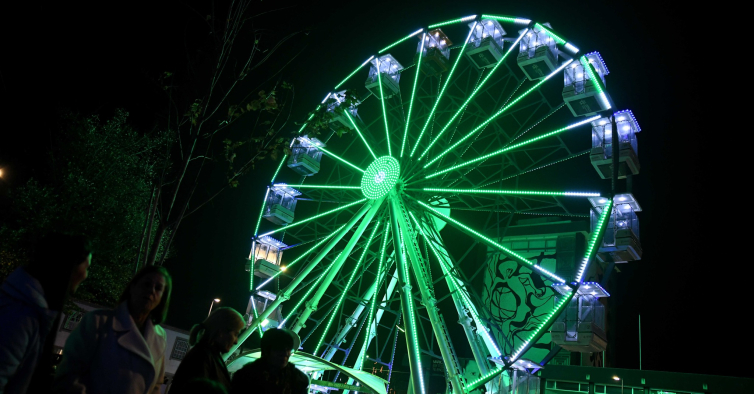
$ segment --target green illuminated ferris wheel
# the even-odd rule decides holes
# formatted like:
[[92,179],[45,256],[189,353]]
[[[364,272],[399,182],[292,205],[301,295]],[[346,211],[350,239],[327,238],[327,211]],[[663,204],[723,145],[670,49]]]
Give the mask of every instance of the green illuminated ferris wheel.
[[[314,389],[362,387],[360,391],[385,392],[385,386],[367,384],[362,372],[367,362],[389,371],[382,382],[389,384],[397,356],[407,355],[410,372],[410,391],[424,394],[434,382],[428,382],[430,364],[444,366],[443,385],[455,394],[484,389],[504,393],[538,367],[525,357],[542,336],[550,333],[555,342],[561,326],[566,350],[600,351],[599,333],[587,337],[570,321],[565,309],[578,308],[577,326],[586,317],[579,308],[609,294],[599,283],[585,281],[591,262],[621,262],[640,259],[636,213],[641,209],[630,194],[617,195],[605,179],[630,177],[639,171],[635,140],[639,127],[631,112],[615,110],[604,83],[608,70],[598,52],[583,54],[547,24],[515,17],[476,15],[427,26],[381,49],[334,86],[314,112],[325,112],[333,130],[316,132],[304,124],[267,187],[249,258],[250,286],[249,325],[239,342],[272,326],[290,329],[303,339],[299,353],[310,355]],[[510,337],[492,335],[492,315],[481,291],[470,284],[482,263],[466,257],[478,244],[516,263],[528,275],[558,294],[529,321],[525,336]],[[534,261],[500,242],[513,218],[522,215],[591,217],[591,230],[584,253],[567,273]],[[462,350],[476,361],[477,374],[471,380],[456,353]],[[325,372],[316,365],[338,365],[337,371]],[[350,132],[337,138],[335,130],[345,128]]]

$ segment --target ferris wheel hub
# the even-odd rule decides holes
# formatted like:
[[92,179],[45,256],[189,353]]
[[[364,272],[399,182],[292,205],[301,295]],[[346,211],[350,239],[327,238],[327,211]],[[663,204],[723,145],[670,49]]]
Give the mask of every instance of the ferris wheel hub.
[[372,199],[377,199],[389,193],[399,181],[400,171],[400,164],[396,159],[390,156],[383,156],[378,158],[369,165],[364,173],[361,182],[361,189],[365,197]]

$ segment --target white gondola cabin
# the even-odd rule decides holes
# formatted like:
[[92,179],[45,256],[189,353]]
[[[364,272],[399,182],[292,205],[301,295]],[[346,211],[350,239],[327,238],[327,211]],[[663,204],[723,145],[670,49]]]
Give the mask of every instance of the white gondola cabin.
[[552,341],[564,349],[573,352],[593,353],[605,351],[607,344],[605,329],[605,307],[600,301],[601,295],[583,294],[581,291],[572,298],[553,324],[550,330]]
[[354,104],[347,108],[344,104],[346,97],[346,91],[344,90],[339,92],[333,93],[328,97],[327,103],[327,111],[332,114],[332,118],[331,123],[337,123],[351,130],[354,130],[354,124],[361,129],[364,128],[364,124],[357,112],[357,106],[359,103]]
[[291,147],[292,152],[287,162],[287,166],[299,174],[305,176],[310,176],[319,172],[320,168],[320,163],[322,156],[322,151],[318,148],[326,145],[316,138],[310,138],[306,135],[295,139]]
[[284,184],[277,184],[270,187],[266,201],[263,217],[272,222],[279,225],[286,225],[292,223],[294,219],[294,214],[297,200],[296,197],[302,194],[298,191]]
[[[639,228],[639,221],[636,213],[642,210],[631,193],[615,195],[613,207],[602,242],[598,248],[597,259],[603,262],[624,263],[630,261],[640,260],[642,255]],[[594,207],[590,212],[592,232],[596,228],[598,220],[607,199],[603,197],[590,197],[590,201]]]
[[400,73],[403,67],[392,55],[386,54],[370,61],[371,65],[368,77],[365,83],[365,87],[378,98],[382,97],[380,90],[380,82],[382,86],[382,91],[385,97],[383,98],[389,98],[399,93],[399,89]]
[[269,236],[263,236],[256,239],[252,242],[252,249],[249,258],[253,263],[254,275],[264,279],[274,276],[281,271],[280,266],[283,252],[288,246],[282,242]]
[[422,55],[421,72],[428,76],[436,76],[449,70],[450,56],[450,48],[453,44],[450,39],[446,36],[442,30],[438,28],[430,31],[426,34],[419,37],[424,37],[424,42],[419,42],[417,48],[417,55],[415,61],[418,65],[418,56]]
[[[525,74],[530,81],[537,80],[544,78],[558,68],[558,49],[555,41],[544,29],[533,28],[519,41],[519,53],[517,59],[517,64]],[[545,26],[550,27],[549,23],[544,23]]]
[[493,67],[503,56],[503,51],[505,31],[496,20],[483,19],[479,22],[473,22],[469,24],[471,30],[471,36],[467,45],[466,55],[475,65],[478,69]]
[[[618,179],[626,178],[628,173],[635,175],[639,173],[640,167],[638,156],[638,147],[636,135],[641,130],[630,109],[614,113],[619,139],[619,160]],[[613,156],[612,135],[612,121],[608,118],[600,118],[592,122],[592,147],[590,157],[591,163],[603,180],[612,178],[612,161]]]
[[610,109],[612,105],[608,94],[605,88],[605,77],[609,72],[604,62],[598,52],[591,52],[572,62],[564,70],[564,88],[562,93],[562,97],[574,116],[590,116],[602,111]]

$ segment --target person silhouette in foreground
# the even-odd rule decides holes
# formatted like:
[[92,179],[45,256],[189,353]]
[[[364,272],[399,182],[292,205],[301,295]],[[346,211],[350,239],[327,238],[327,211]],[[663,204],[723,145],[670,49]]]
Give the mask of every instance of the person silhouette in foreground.
[[308,392],[309,381],[307,376],[288,361],[292,351],[296,349],[300,343],[297,335],[291,331],[271,328],[264,332],[261,342],[261,358],[244,366],[233,375],[231,394],[247,393],[252,391],[256,394],[304,394]]
[[83,236],[53,232],[43,237],[38,245],[29,264],[15,270],[0,287],[0,394],[48,392],[52,386],[53,366],[53,351],[55,335],[61,318],[61,313],[68,297],[74,294],[81,283],[87,278],[92,256],[92,249],[88,240]]
[[224,390],[230,390],[231,380],[225,363],[222,359],[222,354],[228,352],[237,343],[238,335],[245,325],[242,315],[232,308],[228,307],[216,308],[202,323],[193,326],[190,332],[189,343],[192,347],[181,362],[174,376],[169,392],[173,394],[194,393],[199,392],[193,380],[201,378],[218,383]]

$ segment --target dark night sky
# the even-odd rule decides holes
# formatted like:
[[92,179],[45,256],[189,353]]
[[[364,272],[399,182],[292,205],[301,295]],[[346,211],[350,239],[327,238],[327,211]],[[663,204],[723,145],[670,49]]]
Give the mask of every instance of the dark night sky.
[[[617,296],[619,313],[618,367],[638,368],[637,315],[642,314],[644,350],[643,367],[649,369],[748,376],[745,349],[749,341],[741,325],[746,302],[740,279],[722,264],[743,265],[733,249],[723,245],[726,225],[722,219],[713,219],[712,193],[709,186],[715,173],[708,167],[716,150],[701,126],[705,119],[699,103],[703,95],[691,82],[699,76],[698,49],[706,44],[685,36],[692,14],[687,10],[657,7],[651,2],[610,5],[593,1],[569,2],[454,2],[409,1],[386,3],[327,3],[323,5],[298,5],[265,21],[272,24],[299,24],[311,28],[311,34],[293,39],[288,52],[305,47],[298,59],[283,75],[296,86],[299,119],[328,92],[330,87],[367,57],[394,39],[428,24],[465,15],[485,13],[515,15],[547,22],[585,51],[599,50],[611,71],[607,85],[618,107],[631,107],[643,129],[639,137],[642,172],[635,179],[634,192],[645,211],[640,214],[644,260],[621,266]],[[15,22],[2,25],[3,54],[0,58],[3,121],[0,137],[0,164],[9,174],[6,185],[19,185],[35,173],[47,137],[56,131],[53,126],[57,107],[109,116],[116,107],[128,109],[135,124],[149,129],[163,110],[161,94],[148,80],[161,71],[179,69],[184,63],[183,32],[191,32],[193,13],[181,4],[155,6],[131,2],[116,6],[100,3],[73,6],[53,5],[14,6],[4,11]],[[246,309],[246,276],[242,270],[259,205],[274,165],[266,162],[233,191],[223,195],[183,224],[176,243],[178,256],[167,264],[174,276],[174,299],[168,323],[184,329],[203,318],[213,297],[223,298],[223,305]]]

